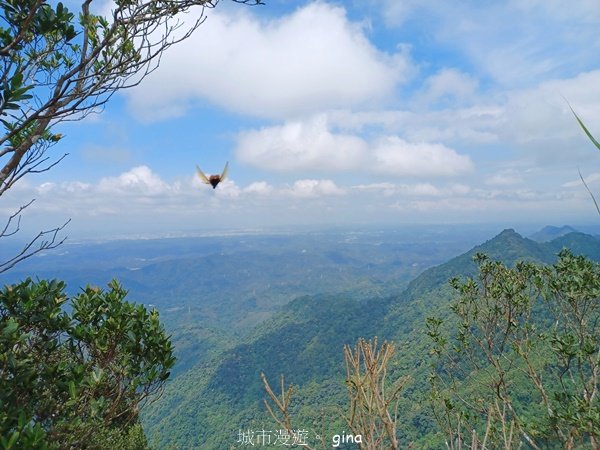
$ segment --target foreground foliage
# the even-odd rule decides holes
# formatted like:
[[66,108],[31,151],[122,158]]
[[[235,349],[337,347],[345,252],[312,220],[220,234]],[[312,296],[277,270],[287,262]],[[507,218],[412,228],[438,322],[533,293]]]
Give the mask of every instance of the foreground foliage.
[[0,432],[0,445],[5,449],[40,448],[99,448],[140,449],[148,447],[138,419],[139,407],[154,394],[160,392],[175,361],[169,337],[165,333],[156,311],[148,312],[144,307],[124,301],[127,292],[114,280],[107,291],[89,287],[70,299],[64,294],[65,284],[58,281],[28,281],[6,287],[0,293]]
[[[385,342],[379,347],[376,336],[371,342],[360,338],[354,348],[349,345],[344,345],[344,356],[346,367],[346,384],[349,400],[345,412],[340,408],[339,412],[351,431],[351,434],[334,435],[333,447],[339,447],[340,441],[356,444],[360,450],[376,450],[382,448],[397,450],[399,446],[397,436],[398,403],[401,392],[410,377],[404,377],[392,384],[387,380],[388,366],[395,350],[393,343]],[[281,397],[275,394],[263,372],[261,378],[269,400],[264,399],[264,405],[269,415],[281,428],[294,437],[298,430],[292,424],[292,414],[290,406],[295,386],[291,385],[286,389],[283,374],[281,378]],[[322,437],[318,440],[323,449],[330,448]],[[302,444],[307,450],[315,450],[309,444]]]
[[428,333],[435,343],[434,350],[439,358],[432,377],[434,407],[440,424],[448,438],[448,448],[461,448],[465,441],[472,440],[471,448],[519,448],[523,445],[533,448],[600,448],[600,401],[598,397],[600,370],[600,265],[564,250],[553,267],[520,262],[513,269],[478,254],[479,276],[465,281],[451,280],[460,298],[451,306],[459,325],[451,331],[445,328],[442,319],[428,318]]

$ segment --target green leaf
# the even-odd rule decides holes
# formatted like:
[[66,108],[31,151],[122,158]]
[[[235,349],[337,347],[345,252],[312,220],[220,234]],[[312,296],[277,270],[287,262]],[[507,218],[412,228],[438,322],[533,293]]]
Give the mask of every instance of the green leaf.
[[7,320],[5,327],[4,325],[3,334],[2,332],[3,336],[7,337],[14,333],[19,327],[19,326],[18,322],[12,317]]
[[6,444],[4,444],[4,448],[7,450],[9,450],[13,448],[16,448],[15,445],[16,444],[18,439],[19,439],[20,433],[17,431],[15,431],[10,438]]
[[91,374],[94,382],[97,384],[101,381],[103,374],[103,373],[102,369],[96,368],[95,367]]
[[569,106],[577,121],[585,133],[592,142],[596,147],[599,151],[600,149],[600,144],[593,136],[586,127],[582,121],[579,117],[574,111],[570,105]]
[[11,80],[11,86],[13,90],[14,90],[21,86],[23,81],[23,74],[20,72],[16,72],[13,76]]
[[76,398],[77,392],[76,388],[75,383],[74,381],[69,381],[69,393],[71,398]]

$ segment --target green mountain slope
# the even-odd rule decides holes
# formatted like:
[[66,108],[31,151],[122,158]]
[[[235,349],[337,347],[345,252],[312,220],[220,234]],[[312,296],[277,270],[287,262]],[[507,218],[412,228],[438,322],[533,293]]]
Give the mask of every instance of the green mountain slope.
[[228,331],[239,331],[253,327],[298,296],[340,292],[359,293],[365,297],[398,290],[426,268],[441,262],[467,246],[463,240],[413,243],[401,235],[390,233],[332,233],[328,234],[237,236],[206,238],[189,238],[110,242],[90,245],[66,245],[57,252],[31,258],[8,273],[0,275],[0,283],[12,283],[34,274],[40,278],[57,278],[64,280],[72,293],[87,284],[104,286],[115,277],[129,290],[129,298],[156,306],[171,329],[175,330],[185,323],[200,323]]
[[406,294],[411,298],[424,294],[434,287],[446,284],[450,278],[460,275],[471,276],[475,274],[477,268],[472,259],[476,253],[484,253],[493,259],[500,260],[509,265],[513,265],[518,260],[529,260],[544,263],[551,263],[555,258],[555,247],[544,245],[523,237],[511,229],[506,229],[495,237],[459,256],[445,263],[427,270],[409,284]]
[[[343,395],[343,360],[341,350],[344,344],[354,342],[359,336],[373,336],[388,310],[390,300],[377,299],[361,301],[345,297],[327,296],[302,297],[290,303],[285,312],[262,324],[247,341],[223,353],[210,364],[198,366],[177,378],[168,387],[164,396],[147,410],[146,423],[152,437],[155,430],[161,430],[156,437],[156,446],[163,448],[173,445],[177,448],[228,448],[233,445],[239,429],[268,429],[271,423],[264,413],[260,400],[264,397],[260,377],[261,371],[276,383],[280,373],[285,373],[287,381],[301,387],[299,394],[309,404],[324,404]],[[319,413],[315,408],[315,414],[300,414],[301,424],[317,420]],[[185,430],[198,430],[199,434],[191,438]],[[183,392],[185,397],[173,403],[172,397],[180,398]],[[330,388],[324,389],[324,385],[337,387],[333,393]],[[306,389],[313,390],[312,397],[306,394]],[[171,423],[177,423],[176,429],[169,429]]]
[[450,277],[474,275],[476,269],[471,257],[479,251],[510,265],[521,259],[547,263],[553,262],[557,252],[565,245],[600,255],[598,242],[591,236],[574,233],[549,243],[539,243],[522,237],[512,230],[505,230],[496,237],[441,265],[427,270],[409,284],[405,291],[393,297],[365,299],[362,295],[334,295],[301,297],[292,302],[280,313],[261,324],[239,344],[229,348],[185,372],[170,383],[162,399],[145,410],[145,426],[158,448],[228,448],[236,443],[238,431],[248,429],[271,429],[275,427],[266,414],[261,400],[264,396],[259,376],[263,371],[276,386],[280,372],[286,375],[286,380],[297,386],[297,402],[293,408],[299,424],[314,433],[322,433],[329,437],[345,429],[341,416],[345,402],[343,344],[353,344],[358,337],[390,339],[397,343],[397,353],[390,375],[390,380],[410,373],[413,381],[407,386],[401,406],[399,433],[402,442],[417,441],[420,449],[435,444],[434,426],[425,397],[429,367],[428,342],[424,333],[424,320],[429,315],[449,316],[449,303],[453,295],[447,282]]
[[555,239],[548,243],[548,247],[552,249],[554,253],[558,253],[561,249],[566,248],[570,249],[574,253],[583,255],[594,260],[600,260],[600,240],[593,236],[583,233],[575,232],[567,234]]

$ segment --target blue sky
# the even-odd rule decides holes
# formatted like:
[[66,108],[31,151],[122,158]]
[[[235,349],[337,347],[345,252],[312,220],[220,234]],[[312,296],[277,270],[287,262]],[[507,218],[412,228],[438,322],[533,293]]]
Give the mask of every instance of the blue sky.
[[[249,7],[222,0],[192,37],[168,51],[159,68],[138,87],[115,95],[102,113],[78,122],[62,124],[55,130],[66,136],[52,151],[69,153],[68,158],[50,172],[25,178],[3,197],[2,212],[7,215],[25,201],[36,198],[23,223],[26,232],[72,220],[67,233],[75,237],[178,234],[206,230],[300,226],[426,223],[594,223],[600,220],[577,174],[579,166],[592,189],[600,194],[600,153],[586,140],[570,112],[565,97],[593,131],[600,136],[600,7],[596,0],[435,1],[431,0],[387,0],[332,2],[265,0],[267,5]],[[220,173],[226,161],[230,162],[229,179],[214,190],[194,177],[195,163],[208,173]],[[96,4],[97,9],[108,11],[111,3]]]

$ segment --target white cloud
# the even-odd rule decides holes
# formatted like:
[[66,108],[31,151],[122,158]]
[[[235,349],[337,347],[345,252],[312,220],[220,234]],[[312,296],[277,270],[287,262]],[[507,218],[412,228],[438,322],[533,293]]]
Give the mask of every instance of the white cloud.
[[[62,223],[72,217],[71,230],[85,230],[86,236],[123,232],[139,234],[169,231],[236,228],[240,227],[306,223],[311,224],[350,222],[361,223],[374,217],[382,223],[437,221],[441,216],[446,220],[504,220],[508,217],[525,219],[535,212],[536,220],[543,220],[559,210],[561,215],[592,216],[589,197],[583,189],[561,188],[557,181],[550,190],[535,185],[516,188],[512,186],[496,186],[486,189],[461,183],[439,183],[427,182],[403,183],[382,182],[346,186],[332,179],[302,179],[286,184],[273,185],[265,181],[257,181],[241,186],[233,180],[226,180],[214,191],[210,186],[199,185],[191,173],[184,178],[167,182],[147,167],[137,167],[111,178],[105,178],[94,184],[76,181],[58,183],[46,182],[36,186],[23,184],[21,190],[10,191],[4,206],[8,211],[34,196],[38,199],[27,212],[23,225],[32,230],[41,223]],[[600,174],[590,174],[592,180],[600,179]]]
[[369,142],[359,136],[330,130],[326,116],[321,115],[311,119],[286,123],[281,126],[265,127],[259,130],[243,132],[239,135],[236,153],[241,161],[265,170],[280,171],[357,171],[403,177],[455,176],[472,170],[473,164],[468,156],[459,154],[454,150],[441,144],[424,142],[412,143],[394,135],[388,136]]
[[268,195],[272,193],[274,189],[273,186],[264,181],[260,181],[258,182],[254,182],[249,185],[242,190],[247,193],[261,195]]
[[338,196],[345,195],[346,191],[344,189],[340,188],[331,180],[323,180],[305,179],[296,181],[290,189],[283,192],[293,197],[302,198],[316,198],[326,196]]
[[464,103],[473,99],[478,88],[478,80],[469,75],[452,68],[446,68],[427,78],[423,84],[423,90],[415,96],[418,102],[427,104],[446,103],[451,101],[454,108]]
[[[597,184],[600,179],[600,173],[596,172],[588,175],[582,175],[587,185]],[[579,177],[578,179],[564,183],[561,187],[570,188],[581,188],[585,186]]]
[[245,132],[240,134],[236,152],[239,159],[243,162],[268,170],[284,171],[303,170],[333,170],[338,171],[352,169],[360,165],[366,153],[367,145],[363,140],[355,136],[344,134],[335,134],[329,131],[324,115],[305,121],[289,122],[281,126],[267,127],[258,130]]
[[468,156],[459,154],[455,151],[441,144],[419,143],[410,143],[396,136],[385,137],[380,141],[374,151],[374,155],[376,160],[374,169],[378,172],[386,175],[415,177],[430,176],[454,176],[471,171],[474,165]]
[[586,24],[600,23],[600,19],[597,14],[598,10],[598,4],[596,0],[579,0],[576,2],[571,2],[567,3],[562,0],[510,0],[508,3],[514,8],[528,14],[542,13],[557,20],[561,21],[574,19],[582,21]]
[[398,27],[404,24],[420,7],[427,6],[427,2],[423,0],[405,0],[401,1],[395,0],[377,0],[378,6],[387,25],[391,27]]
[[578,136],[583,137],[583,133],[576,123],[567,103],[567,100],[592,129],[600,129],[600,70],[582,73],[572,78],[558,79],[544,82],[531,89],[510,92],[505,109],[506,125],[503,130],[506,137],[510,137],[521,143],[543,140],[552,141],[562,140]]
[[600,49],[600,41],[597,31],[600,19],[597,0],[584,0],[573,2],[558,0],[512,0],[504,2],[482,2],[478,0],[448,0],[444,2],[433,0],[378,0],[384,22],[391,27],[414,27],[417,33],[425,33],[428,39],[457,55],[478,73],[479,77],[493,80],[497,84],[509,88],[533,86],[540,80],[569,76],[594,66],[595,57]]
[[471,187],[463,184],[457,183],[456,183],[449,186],[449,192],[456,195],[463,196],[468,195],[471,191]]
[[[345,133],[366,134],[373,136],[397,136],[410,143],[423,142],[436,142],[451,148],[467,148],[463,153],[488,152],[493,151],[502,159],[517,156],[530,159],[530,164],[545,167],[570,163],[573,168],[598,161],[597,152],[582,131],[569,108],[568,101],[594,135],[600,136],[600,70],[594,70],[571,77],[544,81],[535,86],[524,89],[476,93],[471,99],[472,106],[465,107],[458,103],[447,104],[445,109],[356,111],[340,110],[327,113],[329,127],[341,130]],[[414,96],[415,103],[422,102],[427,83]],[[503,180],[497,177],[489,182],[496,183],[517,182],[516,178],[509,181],[504,173]]]
[[360,132],[371,129],[374,133],[399,134],[409,141],[429,141],[464,142],[478,144],[490,144],[498,139],[498,129],[505,123],[504,110],[500,103],[493,104],[478,97],[476,105],[468,107],[449,107],[445,109],[434,111],[387,110],[371,111],[357,111],[339,110],[328,113],[328,121],[331,125],[346,131]]
[[444,193],[440,189],[429,183],[420,183],[415,185],[401,185],[400,188],[401,193],[405,195],[420,196],[435,197],[440,196]]
[[159,176],[153,173],[149,167],[145,166],[138,166],[116,177],[106,177],[99,181],[98,188],[99,192],[108,194],[129,195],[160,195],[172,189],[168,184],[161,180]]
[[59,183],[49,182],[45,182],[39,185],[36,190],[38,194],[45,195],[51,193],[58,190],[68,193],[77,194],[90,191],[92,187],[92,184],[74,181],[72,182],[63,182]]
[[207,20],[192,37],[169,50],[162,59],[160,68],[148,77],[141,86],[128,92],[131,109],[137,117],[147,120],[154,120],[183,114],[195,99],[207,100],[232,111],[256,117],[283,118],[311,113],[323,109],[340,108],[382,100],[414,70],[403,48],[393,55],[381,52],[370,43],[360,25],[349,21],[343,8],[315,1],[281,18],[268,21],[262,21],[239,10],[235,16],[212,10]]
[[510,169],[508,170],[504,170],[497,173],[488,178],[485,182],[487,185],[496,186],[512,186],[523,183],[523,179],[522,174],[514,170]]
[[419,183],[407,184],[409,183],[395,184],[387,182],[385,183],[375,183],[352,186],[353,189],[359,192],[381,192],[385,197],[396,196],[405,198],[412,197],[454,197],[466,195],[472,191],[469,186],[462,184],[452,184],[440,187],[436,186],[431,183]]
[[214,189],[215,195],[219,198],[237,198],[242,194],[242,190],[234,181],[230,180],[225,180],[219,184],[219,189]]
[[392,196],[396,194],[398,189],[396,185],[388,182],[382,183],[363,184],[352,186],[352,189],[359,192],[366,192],[370,194],[374,192],[377,193],[382,193],[384,197],[388,197]]

